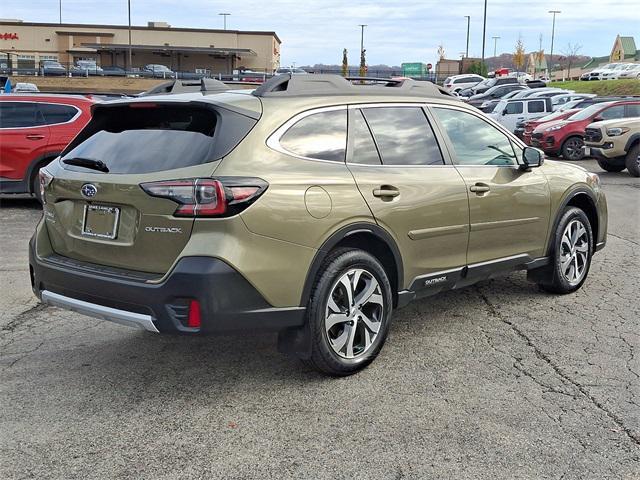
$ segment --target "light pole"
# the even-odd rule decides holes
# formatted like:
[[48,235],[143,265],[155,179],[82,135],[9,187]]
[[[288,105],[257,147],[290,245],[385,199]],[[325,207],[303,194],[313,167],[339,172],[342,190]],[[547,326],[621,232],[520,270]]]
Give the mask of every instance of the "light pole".
[[487,7],[487,0],[485,0],[484,5],[484,12],[483,29],[482,50],[482,62],[484,65],[485,53],[485,49],[486,31],[486,27]]
[[132,68],[132,44],[131,21],[131,2],[132,1],[128,0],[128,60],[127,65],[130,71]]
[[492,38],[494,41],[494,59],[497,55],[497,40],[501,38],[500,36],[492,36]]
[[59,0],[59,23],[62,24],[62,0]]
[[364,36],[364,28],[369,25],[365,24],[358,24],[361,28],[361,45],[360,54],[361,52],[360,68],[359,75],[361,76],[365,76],[366,74],[365,69],[364,48],[364,44],[363,40]]
[[552,29],[551,43],[550,60],[549,73],[549,77],[551,77],[551,73],[553,66],[553,50],[554,44],[555,26],[556,14],[558,14],[562,12],[558,10],[551,10],[547,12],[553,14]]
[[232,14],[228,13],[219,13],[220,16],[223,16],[224,20],[224,30],[228,29],[227,28],[227,16],[229,16]]
[[463,16],[467,19],[467,27],[466,46],[466,50],[465,57],[467,57],[468,59],[469,53],[469,45],[470,25],[470,16],[466,15],[467,16]]

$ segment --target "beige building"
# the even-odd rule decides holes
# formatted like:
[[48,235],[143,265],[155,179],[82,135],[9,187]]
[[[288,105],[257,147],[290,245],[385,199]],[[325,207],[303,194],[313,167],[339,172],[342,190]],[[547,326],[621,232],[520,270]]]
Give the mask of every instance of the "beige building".
[[[270,73],[279,67],[281,41],[275,32],[182,28],[173,27],[163,22],[149,22],[148,26],[131,26],[131,39],[132,67],[142,67],[148,64],[163,64],[175,71],[230,74],[235,69],[241,68]],[[97,25],[42,23],[32,23],[15,20],[0,20],[0,63],[15,68],[37,68],[42,60],[56,60],[64,64],[71,64],[79,60],[96,60],[99,66],[117,66],[128,69],[129,32],[128,25]]]

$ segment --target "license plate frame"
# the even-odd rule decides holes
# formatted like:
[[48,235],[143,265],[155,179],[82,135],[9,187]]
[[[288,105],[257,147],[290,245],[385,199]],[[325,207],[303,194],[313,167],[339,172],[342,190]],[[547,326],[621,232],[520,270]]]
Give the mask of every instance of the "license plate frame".
[[[82,226],[81,232],[83,236],[112,240],[116,238],[118,233],[119,220],[120,216],[120,208],[113,206],[94,204],[86,204],[84,208]],[[108,228],[104,231],[93,231],[94,228],[90,221],[88,227],[88,220],[90,220],[91,213],[102,215],[113,215],[113,222],[110,229]]]

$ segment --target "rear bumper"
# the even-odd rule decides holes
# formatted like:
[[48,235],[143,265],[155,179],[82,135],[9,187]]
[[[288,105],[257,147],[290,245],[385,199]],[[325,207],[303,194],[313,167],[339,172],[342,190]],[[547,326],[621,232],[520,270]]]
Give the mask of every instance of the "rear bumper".
[[[35,294],[45,303],[76,311],[89,316],[162,333],[191,334],[206,334],[248,330],[276,331],[304,324],[305,307],[273,308],[244,277],[223,261],[210,257],[186,257],[180,260],[171,272],[159,283],[142,279],[122,278],[107,273],[103,274],[36,257],[32,239],[29,254],[32,285]],[[187,326],[188,305],[192,299],[198,301],[200,306],[201,328],[191,328]]]

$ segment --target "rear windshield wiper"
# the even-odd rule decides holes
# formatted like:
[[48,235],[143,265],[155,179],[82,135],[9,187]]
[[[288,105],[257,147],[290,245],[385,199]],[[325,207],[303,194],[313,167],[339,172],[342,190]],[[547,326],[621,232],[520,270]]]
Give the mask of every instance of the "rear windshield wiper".
[[109,169],[104,162],[100,160],[96,160],[87,158],[76,157],[62,160],[62,162],[69,165],[78,166],[86,168],[100,171],[105,173],[109,173]]

